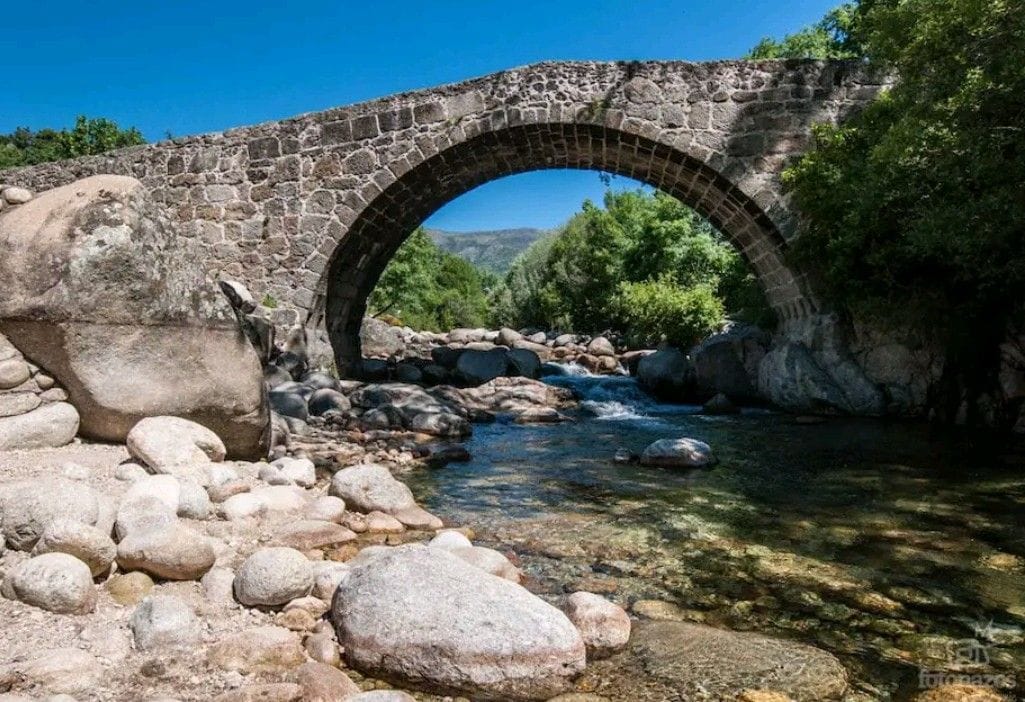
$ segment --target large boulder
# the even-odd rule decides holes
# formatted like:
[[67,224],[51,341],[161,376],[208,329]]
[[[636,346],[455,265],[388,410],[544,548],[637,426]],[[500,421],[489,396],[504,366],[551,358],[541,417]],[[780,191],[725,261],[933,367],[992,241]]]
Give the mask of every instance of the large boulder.
[[460,355],[456,365],[456,372],[459,377],[466,385],[475,386],[483,384],[506,374],[509,362],[508,355],[505,349],[496,348],[491,350],[466,350]]
[[360,332],[361,351],[366,358],[380,358],[385,359],[402,354],[405,349],[405,343],[400,328],[393,326],[382,320],[371,317],[365,317],[361,325]]
[[770,340],[768,334],[754,326],[736,325],[728,330],[707,338],[691,350],[690,357],[694,365],[697,391],[704,399],[721,393],[740,402],[758,399],[758,367],[768,348]]
[[82,435],[120,442],[140,419],[158,414],[186,417],[210,428],[223,438],[232,456],[254,458],[266,452],[269,422],[258,356],[239,328],[226,299],[212,282],[206,280],[195,238],[179,236],[139,181],[126,176],[100,175],[42,193],[22,206],[0,213],[0,280],[4,280],[4,294],[0,300],[0,330],[17,348],[61,382],[81,416]]
[[675,348],[667,348],[659,350],[640,359],[637,366],[637,381],[640,386],[655,397],[662,400],[679,402],[691,399],[693,395],[695,384],[694,366],[683,352]]
[[443,549],[408,544],[402,547],[367,549],[350,563],[351,569],[342,579],[333,602],[333,619],[348,662],[357,669],[373,675],[428,688],[444,694],[464,695],[483,700],[545,700],[563,692],[585,665],[585,645],[579,633],[563,613],[513,582],[485,573]]

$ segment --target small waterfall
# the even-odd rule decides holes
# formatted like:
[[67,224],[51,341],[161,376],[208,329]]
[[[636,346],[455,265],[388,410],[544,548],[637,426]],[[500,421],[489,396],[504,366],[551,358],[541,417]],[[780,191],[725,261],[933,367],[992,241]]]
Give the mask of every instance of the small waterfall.
[[596,375],[576,363],[550,364],[558,367],[559,371],[545,377],[544,381],[553,385],[572,389],[580,399],[582,411],[598,420],[605,421],[634,421],[648,423],[659,423],[658,415],[677,414],[689,414],[699,410],[696,406],[659,404],[643,391],[632,377],[620,375]]

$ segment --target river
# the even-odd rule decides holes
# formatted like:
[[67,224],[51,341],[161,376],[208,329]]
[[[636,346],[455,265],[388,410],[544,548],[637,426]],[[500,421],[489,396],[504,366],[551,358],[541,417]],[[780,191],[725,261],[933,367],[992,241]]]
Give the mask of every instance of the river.
[[[478,426],[466,445],[474,459],[406,477],[428,509],[454,522],[474,526],[478,543],[517,553],[531,589],[550,598],[578,589],[599,592],[634,612],[795,639],[831,651],[846,665],[852,680],[850,700],[906,700],[919,690],[923,670],[982,675],[1025,691],[1025,457],[1019,449],[989,438],[940,435],[924,425],[838,418],[813,425],[762,409],[731,416],[705,416],[697,406],[655,404],[628,377],[597,377],[572,369],[546,381],[574,389],[582,401],[571,422],[554,425],[519,425],[504,421]],[[689,471],[646,468],[614,461],[619,448],[637,453],[657,438],[690,436],[710,443],[720,461],[714,468]],[[580,686],[615,699],[648,699],[615,673],[630,668],[623,661],[590,667]]]

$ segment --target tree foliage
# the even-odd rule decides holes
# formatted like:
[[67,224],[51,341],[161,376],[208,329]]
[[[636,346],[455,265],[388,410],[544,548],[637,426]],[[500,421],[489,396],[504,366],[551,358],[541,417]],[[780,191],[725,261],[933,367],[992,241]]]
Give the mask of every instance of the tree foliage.
[[[745,312],[763,322],[767,308],[741,257],[709,224],[679,202],[666,194],[637,192],[607,193],[603,208],[588,202],[557,234],[535,243],[516,260],[496,296],[496,315],[501,324],[589,332],[612,329],[638,344],[652,344],[664,339],[684,348],[720,325],[727,310],[742,316]],[[736,303],[756,301],[752,309],[741,309]]]
[[136,128],[121,129],[116,122],[103,118],[89,118],[79,115],[73,128],[60,130],[46,129],[35,131],[25,127],[18,128],[12,133],[0,136],[0,168],[8,168],[103,153],[114,149],[146,143],[142,135]]
[[897,325],[911,325],[934,334],[948,347],[948,365],[967,374],[958,382],[979,388],[996,365],[995,349],[1010,322],[1025,309],[1025,103],[1025,3],[1020,0],[863,0],[856,8],[858,37],[870,62],[898,77],[896,84],[856,118],[839,127],[817,127],[815,148],[784,174],[804,217],[805,225],[794,252],[798,262],[819,276],[819,284],[837,307],[868,318],[883,318]]
[[819,22],[778,40],[768,37],[762,39],[748,54],[745,58],[754,59],[855,59],[863,57],[863,49],[858,40],[858,23],[860,13],[856,5],[849,2],[832,10]]
[[482,275],[468,262],[439,248],[422,228],[418,228],[401,246],[384,271],[368,301],[368,312],[375,316],[389,315],[418,330],[443,331],[458,327],[476,327],[486,324],[489,314],[489,305]]

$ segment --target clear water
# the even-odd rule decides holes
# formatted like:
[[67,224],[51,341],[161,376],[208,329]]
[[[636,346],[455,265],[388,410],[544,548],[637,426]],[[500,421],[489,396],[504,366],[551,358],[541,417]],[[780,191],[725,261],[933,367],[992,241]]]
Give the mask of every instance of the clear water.
[[[479,541],[517,553],[533,590],[551,596],[577,589],[600,591],[627,608],[642,599],[673,603],[673,617],[797,639],[834,652],[847,665],[854,683],[850,700],[906,700],[919,690],[921,670],[990,676],[1025,692],[1025,452],[992,438],[939,435],[926,426],[865,420],[836,420],[814,425],[799,424],[791,417],[760,410],[724,417],[701,416],[698,407],[654,403],[627,377],[596,377],[575,371],[547,381],[574,388],[583,400],[572,424],[525,426],[502,421],[478,427],[467,446],[474,460],[408,477],[429,510],[476,528]],[[657,438],[690,436],[710,443],[721,462],[711,470],[677,471],[619,464],[612,459],[620,447],[637,453]],[[607,668],[585,683],[597,692],[621,699],[622,683]]]

